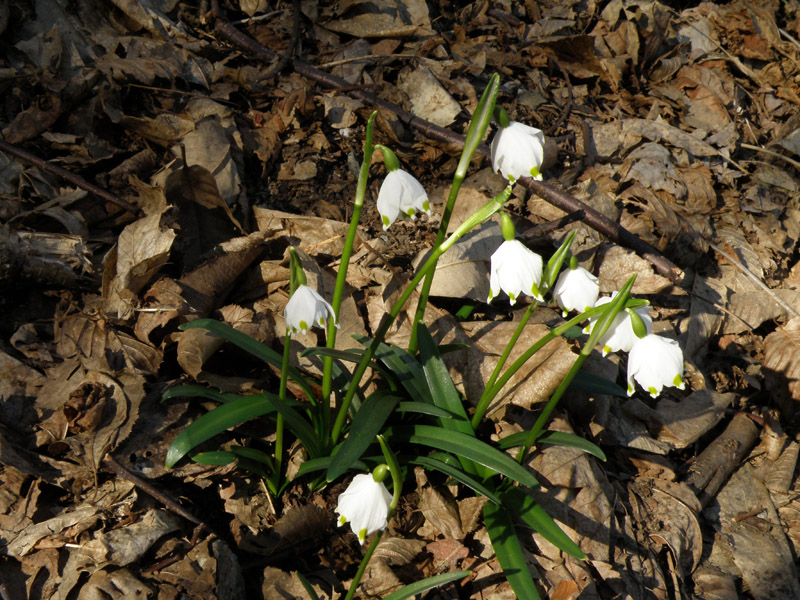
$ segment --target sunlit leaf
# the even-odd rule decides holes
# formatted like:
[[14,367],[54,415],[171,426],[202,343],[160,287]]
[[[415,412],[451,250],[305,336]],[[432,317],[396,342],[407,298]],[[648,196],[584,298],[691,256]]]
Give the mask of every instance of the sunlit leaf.
[[386,421],[394,410],[399,400],[399,397],[385,390],[378,390],[365,399],[355,416],[350,427],[348,435],[335,455],[326,473],[327,481],[333,481],[346,472],[351,466],[375,440],[375,436],[381,432]]
[[457,571],[429,577],[406,586],[384,597],[384,600],[403,600],[425,592],[436,587],[461,579],[471,574],[470,570],[464,571]]
[[492,503],[485,503],[483,507],[484,524],[491,541],[494,552],[506,578],[518,598],[524,598],[528,600],[539,600],[541,597],[531,575],[531,566],[526,562],[520,542],[516,535],[515,528],[511,516],[506,508]]
[[569,537],[535,499],[517,487],[513,487],[502,494],[502,503],[509,508],[529,527],[540,534],[555,546],[564,552],[578,559],[586,559],[585,555],[578,545]]

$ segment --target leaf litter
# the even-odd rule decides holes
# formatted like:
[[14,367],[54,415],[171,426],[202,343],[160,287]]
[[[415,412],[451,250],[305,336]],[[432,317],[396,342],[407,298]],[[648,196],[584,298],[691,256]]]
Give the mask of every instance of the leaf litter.
[[[10,50],[0,74],[8,91],[4,117],[0,198],[4,336],[0,385],[0,534],[8,559],[0,565],[2,597],[306,597],[294,569],[308,574],[319,597],[339,597],[362,555],[351,537],[331,526],[337,487],[312,495],[298,486],[271,500],[255,476],[229,466],[182,464],[168,473],[162,466],[166,449],[178,431],[208,408],[201,401],[158,403],[168,386],[197,381],[238,392],[277,382],[276,375],[195,330],[178,332],[182,322],[211,315],[268,344],[280,335],[288,285],[286,247],[296,245],[321,287],[331,286],[349,218],[365,118],[374,95],[402,109],[381,108],[377,129],[429,190],[446,189],[459,149],[428,122],[461,133],[489,72],[502,72],[502,101],[515,119],[540,126],[554,142],[547,178],[671,259],[685,274],[680,285],[616,238],[570,215],[523,189],[513,211],[519,230],[546,231],[525,241],[549,253],[568,230],[577,230],[577,257],[611,291],[631,272],[639,273],[635,293],[650,300],[658,330],[682,340],[691,388],[657,401],[575,389],[551,428],[579,433],[599,443],[610,457],[606,463],[561,446],[543,447],[532,464],[544,485],[537,498],[587,554],[586,563],[568,558],[535,533],[525,551],[549,597],[797,598],[800,510],[798,477],[798,251],[800,232],[796,66],[800,55],[800,9],[793,3],[684,4],[681,10],[647,0],[579,4],[493,3],[242,3],[229,9],[244,32],[268,48],[264,57],[233,50],[215,36],[214,19],[178,2],[155,8],[134,0],[107,6],[84,0],[68,11],[58,2],[12,7],[4,34]],[[509,597],[472,498],[420,470],[363,581],[362,594],[372,598],[439,571],[473,568],[473,579],[459,584],[457,597]],[[439,265],[437,300],[425,317],[439,342],[467,345],[446,357],[457,385],[473,402],[519,312],[485,305],[486,266],[477,237]],[[432,236],[437,216],[383,233],[375,208],[378,183],[371,184],[355,250],[339,340],[356,349],[350,335],[369,335]],[[502,394],[489,416],[497,435],[523,429],[571,364],[571,342],[559,339]],[[311,73],[295,58],[274,78],[258,60],[273,61],[294,45],[318,71]],[[247,423],[218,442],[269,445],[271,434]],[[595,358],[586,369],[618,382],[625,365]],[[473,165],[475,201],[492,196],[491,175],[477,177],[485,163]],[[109,454],[150,484],[115,478],[105,465]],[[175,498],[209,525],[197,526],[169,508]],[[388,338],[402,347],[410,335],[407,314]],[[544,310],[529,339],[559,316]],[[465,323],[452,316],[467,302],[475,307]],[[301,45],[292,40],[294,18],[301,19]],[[330,84],[325,67],[351,87]]]

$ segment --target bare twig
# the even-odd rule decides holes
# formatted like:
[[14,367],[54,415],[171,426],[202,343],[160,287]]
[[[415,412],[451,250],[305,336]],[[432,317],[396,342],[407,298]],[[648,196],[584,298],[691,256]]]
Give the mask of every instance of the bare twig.
[[119,207],[135,215],[139,213],[140,209],[135,205],[112,194],[106,190],[91,183],[79,176],[67,170],[52,164],[25,150],[1,140],[0,141],[0,151],[18,158],[24,161],[34,165],[42,170],[55,175],[102,199]]
[[159,490],[148,481],[134,474],[119,464],[110,454],[105,457],[104,462],[106,466],[119,476],[133,483],[139,488],[163,504],[172,511],[193,523],[209,531],[213,531],[208,525],[198,518],[193,515],[172,499]]

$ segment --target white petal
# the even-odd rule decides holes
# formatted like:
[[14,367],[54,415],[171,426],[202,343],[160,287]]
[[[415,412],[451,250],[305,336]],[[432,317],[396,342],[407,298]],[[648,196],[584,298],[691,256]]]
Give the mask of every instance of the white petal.
[[491,153],[493,170],[500,173],[508,179],[516,179],[522,176],[532,176],[541,181],[542,177],[539,172],[543,159],[544,134],[541,130],[513,121],[508,126],[497,131],[491,145]]
[[566,312],[572,310],[583,311],[594,306],[597,301],[599,293],[599,287],[598,278],[581,266],[574,269],[568,269],[561,273],[553,289],[553,296],[560,307]]
[[326,301],[314,290],[306,285],[301,285],[295,290],[285,308],[284,315],[287,328],[292,335],[301,332],[305,335],[309,327],[316,325],[323,327],[329,315],[336,319],[332,306]]
[[521,292],[537,299],[541,300],[538,290],[543,268],[543,262],[541,257],[516,240],[504,241],[491,257],[490,286],[490,300],[498,294],[501,289],[509,296],[511,305],[515,303]]
[[628,357],[627,379],[629,395],[633,392],[635,380],[654,397],[661,393],[663,387],[676,386],[683,390],[683,383],[681,378],[683,373],[683,353],[677,341],[653,334],[649,334],[643,338],[639,339],[632,347]]
[[430,216],[430,208],[427,194],[418,180],[402,169],[397,169],[388,173],[382,184],[378,194],[377,205],[381,217],[384,231],[400,216],[412,217],[419,212],[424,212]]
[[387,517],[392,497],[383,483],[376,482],[371,474],[360,474],[355,476],[353,480],[344,493],[339,496],[336,513],[340,515],[339,524],[350,522],[352,531],[359,537],[359,541],[363,544],[364,538],[379,530],[385,529],[387,525]]

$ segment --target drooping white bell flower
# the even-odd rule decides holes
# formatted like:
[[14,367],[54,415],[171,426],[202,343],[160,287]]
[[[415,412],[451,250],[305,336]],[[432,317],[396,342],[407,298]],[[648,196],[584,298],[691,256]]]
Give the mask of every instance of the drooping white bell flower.
[[349,521],[352,530],[362,544],[367,536],[386,528],[388,524],[387,518],[391,502],[393,497],[382,482],[376,482],[371,474],[360,474],[355,476],[346,490],[339,496],[336,511],[339,516],[338,523],[339,527]]
[[431,212],[427,193],[418,180],[409,173],[399,168],[388,172],[380,188],[377,200],[377,207],[381,216],[384,231],[400,216],[413,219],[418,212],[423,212],[430,216]]
[[524,293],[539,301],[543,300],[538,288],[543,272],[543,261],[541,257],[529,249],[517,240],[505,240],[491,257],[490,292],[487,303],[499,294],[500,290],[504,291],[509,297],[511,306],[515,303],[520,293]]
[[[634,331],[630,316],[625,309],[618,313],[605,333],[598,341],[602,348],[602,355],[606,356],[609,352],[629,352],[634,344],[639,339]],[[652,320],[649,314],[649,305],[633,309],[641,319],[648,335],[652,329]],[[600,306],[609,302],[616,295],[616,291],[612,296],[599,299],[594,306]],[[587,328],[589,333],[596,323],[596,317]]]
[[653,398],[657,397],[661,392],[663,388],[673,386],[684,390],[684,384],[682,377],[684,366],[682,351],[677,341],[650,333],[633,344],[628,356],[627,377],[627,390],[629,395],[633,394],[635,388],[634,380],[650,393]]
[[506,179],[512,182],[522,176],[529,176],[539,180],[543,179],[540,170],[544,156],[544,136],[542,131],[536,128],[525,125],[519,122],[512,121],[505,127],[500,126],[491,143],[491,154],[493,171],[501,173]]
[[285,308],[284,315],[287,328],[292,335],[296,335],[299,331],[305,335],[310,327],[316,325],[324,329],[327,316],[333,317],[336,327],[338,327],[333,307],[326,301],[313,289],[306,285],[299,285],[291,297]]
[[582,312],[594,306],[597,301],[599,293],[599,279],[581,266],[573,269],[567,269],[561,273],[553,289],[552,293],[564,316],[571,310]]

